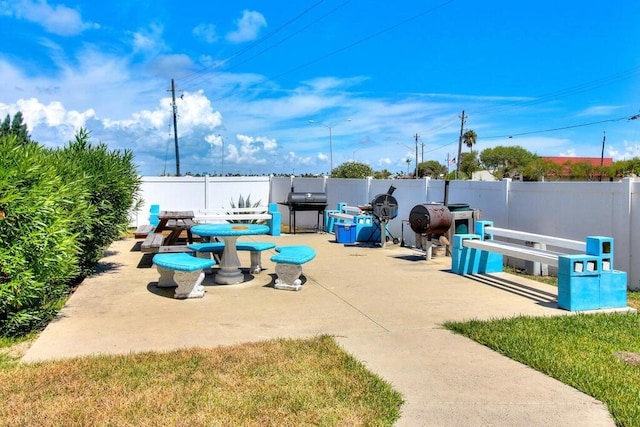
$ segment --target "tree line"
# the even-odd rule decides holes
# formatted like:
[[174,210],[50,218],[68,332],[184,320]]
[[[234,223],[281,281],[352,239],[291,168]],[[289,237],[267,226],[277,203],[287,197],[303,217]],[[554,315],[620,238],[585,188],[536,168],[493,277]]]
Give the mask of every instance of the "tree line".
[[[572,180],[589,181],[619,179],[624,177],[640,175],[640,158],[636,157],[629,160],[617,161],[610,165],[594,165],[590,162],[576,161],[569,157],[561,164],[557,163],[531,152],[520,146],[499,146],[485,149],[479,152],[471,148],[475,142],[475,132],[471,135],[467,134],[470,139],[464,138],[463,142],[471,150],[461,154],[458,178],[463,180],[471,179],[474,172],[485,170],[489,172],[498,180],[505,178],[521,179],[525,181],[541,181]],[[375,171],[367,164],[350,161],[340,165],[333,170],[331,176],[338,178],[362,178],[370,176],[377,178],[387,178],[394,175],[387,170]],[[428,177],[434,179],[455,179],[455,170],[451,170],[447,165],[434,160],[429,160],[418,163],[417,172],[419,178]],[[398,177],[416,178],[414,171]]]

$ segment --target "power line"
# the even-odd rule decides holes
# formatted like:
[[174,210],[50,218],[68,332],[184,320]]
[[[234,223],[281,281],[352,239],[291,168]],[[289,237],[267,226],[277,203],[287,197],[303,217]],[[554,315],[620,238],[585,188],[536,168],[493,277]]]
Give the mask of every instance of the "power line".
[[588,126],[610,122],[614,122],[624,120],[635,120],[640,118],[640,113],[632,116],[627,116],[615,119],[610,119],[593,122],[579,124],[555,128],[533,131],[512,134],[496,136],[490,136],[484,137],[481,139],[488,139],[509,138],[540,133],[544,133],[575,128]]
[[[288,70],[269,78],[265,78],[251,85],[246,86],[246,88],[252,88],[260,85],[270,80],[276,79],[325,60],[329,58],[366,42],[372,39],[402,26],[423,16],[434,12],[453,2],[454,0],[447,0],[437,5],[383,29],[375,32],[353,42],[310,61],[296,66]],[[221,97],[216,99],[217,100],[225,98]],[[230,95],[228,93],[225,97]]]
[[[478,136],[478,139],[491,139],[508,138],[539,133],[550,132],[554,131],[587,126],[610,122],[614,122],[624,120],[640,120],[640,114],[636,114],[631,116],[627,116],[615,119],[611,119],[600,121],[567,126],[557,128],[526,132],[514,134],[510,134],[501,136],[490,136],[484,137]],[[456,139],[434,147],[426,151],[428,153],[434,152],[453,145],[458,143],[459,139],[457,137]],[[458,117],[456,121],[459,119]]]
[[535,105],[548,102],[570,96],[585,92],[622,80],[634,77],[640,74],[640,66],[629,69],[591,81],[587,82],[544,95],[536,97],[532,99],[524,101],[518,101],[500,105],[493,107],[483,108],[482,114],[502,112]]

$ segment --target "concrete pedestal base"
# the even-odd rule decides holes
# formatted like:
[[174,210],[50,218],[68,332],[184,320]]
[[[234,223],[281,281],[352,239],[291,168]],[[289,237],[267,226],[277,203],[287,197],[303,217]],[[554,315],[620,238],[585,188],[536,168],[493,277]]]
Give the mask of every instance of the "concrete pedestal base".
[[277,289],[297,291],[302,289],[301,281],[299,278],[302,273],[302,265],[278,263],[275,268],[275,271],[278,277],[276,280],[274,287]]

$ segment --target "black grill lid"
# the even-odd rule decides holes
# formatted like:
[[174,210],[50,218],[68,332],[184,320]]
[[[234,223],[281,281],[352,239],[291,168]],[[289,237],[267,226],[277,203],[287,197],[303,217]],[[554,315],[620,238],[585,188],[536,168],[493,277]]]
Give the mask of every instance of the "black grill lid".
[[287,202],[289,205],[308,204],[327,204],[327,198],[326,193],[312,192],[290,192],[288,195]]
[[395,218],[398,213],[398,204],[396,199],[390,194],[380,194],[375,196],[371,203],[372,213],[378,218],[386,220]]

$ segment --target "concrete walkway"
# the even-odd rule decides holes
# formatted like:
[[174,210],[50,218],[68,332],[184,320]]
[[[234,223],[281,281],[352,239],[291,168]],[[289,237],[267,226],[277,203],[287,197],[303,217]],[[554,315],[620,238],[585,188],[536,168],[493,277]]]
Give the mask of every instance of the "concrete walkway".
[[[406,399],[398,426],[609,426],[615,425],[604,405],[591,397],[441,327],[442,322],[450,320],[484,319],[521,315],[549,316],[567,314],[556,307],[556,288],[505,274],[472,278],[449,273],[450,259],[443,257],[427,261],[418,252],[394,244],[384,248],[365,246],[346,246],[335,243],[333,234],[305,233],[278,237],[264,236],[253,240],[271,240],[279,245],[302,244],[313,246],[319,255],[304,267],[306,282],[301,292],[278,291],[273,288],[274,266],[269,260],[270,253],[263,253],[264,272],[239,285],[215,285],[210,275],[205,281],[207,293],[203,299],[173,300],[171,290],[156,288],[157,275],[148,258],[136,250],[136,241],[131,239],[115,242],[101,262],[102,272],[84,282],[69,300],[57,319],[48,326],[22,358],[28,362],[101,353],[113,354],[154,350],[163,351],[192,346],[209,347],[281,337],[308,337],[320,334],[333,334],[344,348],[393,385]],[[249,265],[249,253],[240,253],[243,264]]]

